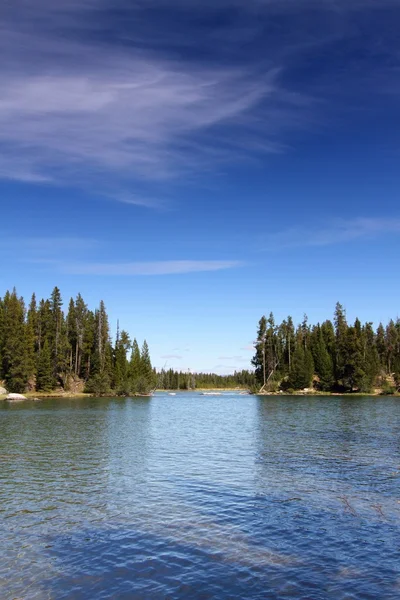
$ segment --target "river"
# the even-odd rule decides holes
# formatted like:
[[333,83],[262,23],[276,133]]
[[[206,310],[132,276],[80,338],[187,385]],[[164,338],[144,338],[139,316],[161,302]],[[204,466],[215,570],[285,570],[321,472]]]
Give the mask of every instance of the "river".
[[220,396],[204,396],[194,392],[129,399],[52,399],[0,405],[0,596],[3,600],[64,599],[223,599],[392,600],[400,598],[400,398],[262,397],[225,393]]

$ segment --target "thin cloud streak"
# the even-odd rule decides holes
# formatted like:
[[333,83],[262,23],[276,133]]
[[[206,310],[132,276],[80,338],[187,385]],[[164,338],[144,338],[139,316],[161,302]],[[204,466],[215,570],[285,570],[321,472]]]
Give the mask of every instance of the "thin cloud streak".
[[52,236],[46,237],[6,237],[0,238],[0,249],[7,249],[12,248],[14,253],[19,250],[25,253],[29,253],[29,259],[34,260],[50,253],[52,257],[49,261],[56,262],[55,255],[68,253],[70,255],[76,252],[81,252],[84,250],[90,250],[97,249],[100,245],[99,241],[93,238],[61,237]]
[[305,247],[312,247],[327,246],[346,243],[369,238],[373,238],[387,234],[400,234],[400,219],[396,218],[392,219],[384,218],[359,218],[346,221],[338,220],[334,221],[329,227],[323,227],[319,228],[315,226],[313,231],[309,226],[306,228],[293,228],[270,235],[263,250],[280,250]]
[[117,202],[133,206],[138,206],[146,208],[158,209],[162,209],[166,208],[165,201],[155,199],[136,195],[132,195],[124,194],[120,195],[116,194],[114,195],[110,195],[109,198]]
[[240,261],[212,260],[201,261],[189,260],[177,260],[175,261],[139,262],[119,263],[79,263],[61,264],[60,267],[63,273],[71,275],[88,275],[111,276],[147,276],[184,274],[200,272],[209,272],[235,268],[243,266],[244,263]]

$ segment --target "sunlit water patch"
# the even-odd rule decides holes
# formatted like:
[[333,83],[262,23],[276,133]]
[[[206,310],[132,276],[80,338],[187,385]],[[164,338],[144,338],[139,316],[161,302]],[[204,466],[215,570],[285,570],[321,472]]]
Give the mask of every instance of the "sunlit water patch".
[[6,599],[180,598],[357,599],[399,599],[400,587],[400,401],[393,398],[262,398],[232,394],[214,397],[185,392],[172,397],[164,394],[142,399],[46,400],[40,403],[3,404],[0,409],[0,597]]

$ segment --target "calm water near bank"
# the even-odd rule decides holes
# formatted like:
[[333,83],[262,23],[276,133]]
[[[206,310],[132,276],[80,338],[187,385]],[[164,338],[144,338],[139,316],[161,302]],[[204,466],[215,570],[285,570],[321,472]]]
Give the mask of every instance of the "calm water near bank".
[[400,398],[259,397],[225,393],[221,396],[202,396],[197,393],[180,393],[175,396],[160,393],[151,398],[121,399],[61,399],[0,405],[0,593],[1,599],[163,599],[185,598],[268,599],[397,600],[400,596]]

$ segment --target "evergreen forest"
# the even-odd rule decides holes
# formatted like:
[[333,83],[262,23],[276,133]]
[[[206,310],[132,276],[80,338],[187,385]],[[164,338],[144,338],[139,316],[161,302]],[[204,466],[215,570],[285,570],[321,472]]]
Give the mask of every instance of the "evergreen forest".
[[147,340],[141,345],[118,325],[114,344],[111,339],[109,320],[103,300],[95,310],[90,309],[79,293],[75,299],[71,298],[65,311],[59,288],[55,287],[48,299],[37,300],[34,293],[28,306],[15,289],[0,298],[0,380],[10,392],[23,393],[27,391],[49,392],[59,390],[70,392],[87,392],[97,395],[112,394],[116,395],[147,394],[156,388],[168,390],[186,390],[200,388],[241,388],[264,392],[294,391],[299,390],[348,393],[355,392],[368,393],[376,391],[389,394],[400,390],[400,319],[392,320],[385,326],[380,323],[375,330],[371,321],[363,324],[357,317],[352,325],[347,322],[345,308],[338,302],[332,319],[311,326],[306,316],[296,327],[291,316],[277,324],[272,313],[268,317],[262,316],[259,322],[252,364],[255,370],[242,370],[229,375],[184,372],[164,368],[157,373],[152,366]]
[[333,322],[329,320],[310,326],[306,315],[301,323],[295,326],[290,316],[279,324],[275,323],[274,316],[271,312],[267,319],[264,315],[259,321],[253,361],[258,390],[267,392],[303,390],[313,388],[317,390],[346,393],[358,392],[369,393],[377,390],[385,394],[395,393],[400,387],[400,319],[392,320],[385,326],[381,323],[374,329],[373,324],[369,322],[362,324],[357,317],[352,325],[348,323],[344,307],[338,302],[335,308]]
[[114,393],[120,395],[149,393],[155,385],[155,375],[151,363],[148,345],[145,340],[140,348],[136,339],[132,340],[126,331],[117,329],[115,344],[111,342],[109,320],[103,300],[94,311],[90,310],[80,294],[69,302],[67,310],[63,312],[63,303],[59,289],[55,286],[49,299],[37,300],[34,293],[28,306],[15,290],[6,293],[0,300],[0,377],[8,391],[19,393],[27,391],[50,391],[60,389],[73,392],[82,391],[98,394]]
[[235,371],[232,375],[220,375],[213,373],[204,373],[200,372],[192,373],[163,368],[157,375],[157,385],[158,389],[171,390],[210,389],[233,389],[237,388],[252,389],[256,383],[255,372],[248,370]]

